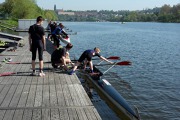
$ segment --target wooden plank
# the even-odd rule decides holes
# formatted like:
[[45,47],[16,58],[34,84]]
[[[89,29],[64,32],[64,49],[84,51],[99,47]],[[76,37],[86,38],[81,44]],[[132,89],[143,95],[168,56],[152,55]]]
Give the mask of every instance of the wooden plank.
[[32,120],[41,120],[41,115],[42,117],[41,110],[42,109],[33,109],[33,113]]
[[53,106],[57,106],[58,105],[57,102],[57,97],[55,85],[49,85],[50,87],[50,105]]
[[81,102],[80,102],[78,97],[76,96],[78,96],[76,91],[74,87],[74,85],[70,85],[68,86],[69,88],[69,92],[70,90],[72,100],[74,104],[74,106],[81,106]]
[[3,89],[5,85],[0,85],[0,94]]
[[61,106],[65,106],[66,105],[64,96],[61,84],[56,84],[57,97],[58,101],[58,105]]
[[16,110],[13,117],[13,120],[22,120],[23,114],[23,110]]
[[37,77],[35,76],[27,76],[27,78],[25,84],[27,85],[31,85],[33,77]]
[[[38,85],[42,85],[44,82],[44,78],[46,77],[38,77],[37,82]],[[46,76],[47,78],[47,73]]]
[[51,109],[51,120],[59,120],[60,119],[59,116],[59,110],[57,109]]
[[3,101],[11,86],[12,85],[5,85],[5,86],[1,92],[0,95],[0,106]]
[[[90,115],[92,120],[93,120],[97,119],[95,115],[94,114],[93,109],[95,108],[88,108],[86,109],[88,114]],[[111,119],[111,118],[110,117],[110,119]],[[114,119],[113,118],[113,120],[114,120]]]
[[49,83],[47,84],[52,85],[56,84],[55,83],[54,78],[55,74],[53,73],[49,73]]
[[[27,65],[18,65],[21,66],[20,70],[18,71],[23,73],[21,74],[17,74],[21,76],[16,76],[16,78],[14,82],[12,83],[15,84],[24,84],[26,79],[26,76],[23,75],[25,75],[29,76],[30,73],[25,73],[27,72],[26,68],[27,69],[31,68]],[[25,57],[24,58],[23,56],[22,61],[26,61],[30,58]]]
[[50,104],[50,93],[49,90],[50,92],[49,88],[50,90],[49,85],[43,85],[43,104],[42,105],[43,107],[51,105]]
[[92,105],[92,103],[89,98],[86,92],[82,86],[83,85],[78,85],[78,89],[79,87],[78,91],[79,90],[82,92],[83,98],[86,102],[86,105]]
[[52,71],[52,73],[54,77],[54,82],[53,80],[54,83],[52,84],[60,83],[61,79],[59,76],[59,73],[53,73]]
[[51,120],[50,117],[50,109],[42,109],[42,120]]
[[18,107],[25,107],[26,105],[26,103],[28,96],[30,88],[30,85],[24,85],[24,87],[20,98],[18,103]]
[[[33,76],[32,79],[31,84],[33,85],[37,85],[38,81],[37,83],[39,77],[37,76]],[[37,74],[39,74],[38,72]]]
[[61,85],[67,84],[66,81],[65,76],[64,78],[64,74],[60,73],[59,72],[60,79],[61,77],[60,82],[61,80]]
[[69,117],[67,109],[59,109],[60,119],[61,120],[69,120]]
[[66,106],[70,106],[70,99],[69,101],[70,98],[68,92],[68,87],[67,89],[68,85],[63,85],[62,87],[65,100],[66,104]]
[[90,114],[88,110],[88,108],[83,108],[83,110],[84,110],[86,115],[88,119],[89,120],[93,120],[92,115],[94,114]]
[[23,119],[21,120],[32,120],[32,110],[28,109],[26,109],[24,110]]
[[6,110],[0,110],[0,120],[3,120]]
[[44,86],[40,85],[37,85],[36,94],[35,98],[35,102],[34,107],[37,107],[42,105],[42,92],[43,88],[42,87]]
[[88,119],[83,109],[84,108],[76,108],[78,118],[80,119],[78,120],[88,120]]
[[93,110],[94,114],[98,120],[101,120],[101,118],[96,109],[95,108],[91,109]]
[[69,114],[70,120],[79,120],[78,115],[77,117],[76,109],[74,108],[68,108],[68,112]]
[[78,98],[81,98],[78,100],[82,103],[80,104],[84,106],[85,104],[86,106],[86,101],[83,100],[85,100],[82,92],[79,88],[79,85],[75,84],[74,86],[76,87],[74,87],[78,95]]
[[[16,75],[12,77],[14,80],[12,82],[13,82],[13,84],[19,84],[19,82],[22,76],[18,76],[18,75],[16,76]],[[22,65],[17,65],[12,67],[16,67],[16,71],[15,72],[19,72],[22,67]],[[17,66],[17,67],[16,66]]]
[[13,118],[13,117],[15,110],[7,110],[4,116],[3,120],[12,120]]
[[18,85],[18,86],[11,101],[9,105],[9,107],[16,107],[18,104],[20,97],[22,93],[22,91],[24,87],[24,85]]
[[[30,75],[30,73],[27,73],[27,76],[22,77],[19,83],[20,84],[26,84],[27,79],[29,82],[32,78]],[[30,72],[30,66],[32,65],[26,65],[25,67],[24,65],[22,71],[29,72]],[[27,58],[27,61],[30,61],[31,58]],[[27,81],[27,83],[28,83],[28,82]]]
[[36,89],[36,85],[31,85],[29,92],[27,101],[26,106],[27,107],[33,107],[34,106],[34,102]]
[[65,77],[66,82],[68,85],[72,84],[72,82],[69,75],[68,74],[64,74],[64,79]]

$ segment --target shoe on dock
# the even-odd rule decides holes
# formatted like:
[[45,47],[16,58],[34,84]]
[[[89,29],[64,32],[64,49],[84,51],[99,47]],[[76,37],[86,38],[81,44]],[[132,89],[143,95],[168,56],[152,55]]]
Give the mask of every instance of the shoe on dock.
[[44,72],[40,72],[39,75],[41,77],[45,76],[45,73]]

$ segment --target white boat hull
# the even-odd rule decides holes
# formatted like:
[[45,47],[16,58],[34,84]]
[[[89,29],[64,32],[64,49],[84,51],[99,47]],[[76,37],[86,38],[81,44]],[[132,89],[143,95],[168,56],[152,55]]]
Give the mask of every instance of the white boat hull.
[[70,37],[65,37],[67,38],[60,37],[60,40],[65,44],[71,43],[70,42]]

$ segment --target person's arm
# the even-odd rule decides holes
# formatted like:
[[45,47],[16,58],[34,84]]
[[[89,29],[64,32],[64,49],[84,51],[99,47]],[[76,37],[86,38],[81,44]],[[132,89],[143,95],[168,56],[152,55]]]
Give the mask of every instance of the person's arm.
[[112,64],[114,63],[110,61],[109,60],[102,56],[100,56],[100,60],[101,59]]
[[68,36],[68,35],[63,29],[62,31],[63,35]]
[[28,36],[29,42],[29,50],[32,51],[32,47],[31,49],[32,45],[32,42],[31,35],[29,32],[29,38]]
[[46,50],[46,41],[45,36],[44,34],[42,38],[43,46],[43,50]]
[[64,65],[64,69],[67,70],[68,70],[68,67],[66,65],[66,59],[65,61],[66,57],[67,56],[62,56],[61,61],[62,59],[62,64]]

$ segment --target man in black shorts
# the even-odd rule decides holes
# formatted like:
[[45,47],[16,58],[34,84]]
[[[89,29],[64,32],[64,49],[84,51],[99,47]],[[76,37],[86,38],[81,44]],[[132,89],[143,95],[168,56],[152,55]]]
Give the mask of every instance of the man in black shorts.
[[93,72],[93,68],[92,57],[97,56],[101,59],[106,61],[107,62],[111,63],[112,64],[114,63],[110,61],[105,58],[98,53],[100,53],[100,49],[95,47],[94,50],[88,50],[84,51],[75,65],[73,69],[69,74],[72,75],[74,72],[75,74],[75,71],[80,64],[85,60],[84,64],[84,68],[86,68],[86,64],[89,63],[92,74]]
[[30,48],[29,48],[32,53],[32,67],[33,73],[30,75],[36,75],[35,66],[36,55],[36,51],[38,50],[39,60],[39,75],[41,76],[45,76],[45,73],[44,75],[42,68],[43,70],[43,52],[45,49],[46,44],[45,41],[45,33],[44,29],[41,25],[43,24],[44,18],[43,20],[42,16],[38,16],[40,17],[37,17],[36,22],[36,24],[35,24],[31,26],[30,25],[29,32],[29,44]]
[[52,65],[54,68],[58,68],[58,66],[63,66],[66,71],[68,69],[66,65],[67,63],[71,63],[71,61],[69,57],[69,52],[68,51],[74,46],[70,43],[69,43],[65,46],[67,47],[63,47],[61,46],[54,51],[51,56],[51,61]]

